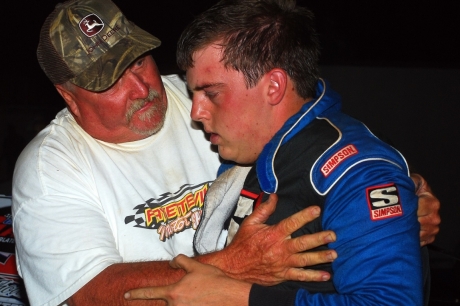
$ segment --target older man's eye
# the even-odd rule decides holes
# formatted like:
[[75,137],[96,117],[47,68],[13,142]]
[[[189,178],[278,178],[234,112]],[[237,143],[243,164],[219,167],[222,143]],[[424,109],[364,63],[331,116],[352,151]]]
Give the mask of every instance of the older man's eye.
[[142,66],[143,62],[144,64],[145,59],[143,58],[141,59],[140,59],[134,64],[137,66]]
[[142,66],[145,60],[145,58],[141,58],[131,64],[130,69],[134,69],[138,68]]

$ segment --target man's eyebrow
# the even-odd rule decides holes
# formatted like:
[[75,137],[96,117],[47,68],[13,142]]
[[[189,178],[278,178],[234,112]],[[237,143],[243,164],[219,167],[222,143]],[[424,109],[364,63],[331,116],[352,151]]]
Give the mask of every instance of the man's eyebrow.
[[219,87],[225,85],[222,83],[209,83],[201,85],[197,86],[193,87],[195,88],[190,88],[191,91],[200,91],[210,87],[217,87],[215,86]]

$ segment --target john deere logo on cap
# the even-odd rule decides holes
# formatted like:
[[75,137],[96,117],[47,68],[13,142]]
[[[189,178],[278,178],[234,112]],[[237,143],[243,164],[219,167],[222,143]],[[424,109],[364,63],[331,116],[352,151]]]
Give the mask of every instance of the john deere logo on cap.
[[79,26],[81,30],[86,36],[91,37],[95,36],[97,34],[104,28],[104,24],[102,20],[95,14],[89,14],[80,21]]

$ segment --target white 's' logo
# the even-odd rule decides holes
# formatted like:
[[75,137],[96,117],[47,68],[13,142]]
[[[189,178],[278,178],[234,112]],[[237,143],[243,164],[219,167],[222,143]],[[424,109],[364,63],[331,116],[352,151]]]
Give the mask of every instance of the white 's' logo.
[[387,184],[389,185],[374,186],[366,189],[368,203],[371,215],[371,220],[375,221],[377,220],[389,218],[403,215],[402,207],[398,190],[395,184]]

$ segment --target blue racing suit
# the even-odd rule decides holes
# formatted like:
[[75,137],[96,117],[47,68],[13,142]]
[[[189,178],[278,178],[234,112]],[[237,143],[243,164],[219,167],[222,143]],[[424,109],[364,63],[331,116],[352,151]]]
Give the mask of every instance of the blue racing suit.
[[[407,164],[399,152],[373,135],[364,124],[342,113],[340,97],[328,88],[328,84],[321,80],[317,84],[317,97],[303,106],[301,110],[287,121],[282,128],[264,148],[255,165],[248,173],[237,205],[254,204],[254,200],[262,191],[265,195],[264,200],[272,193],[278,193],[278,207],[266,223],[275,224],[309,205],[320,205],[321,217],[301,228],[292,235],[294,237],[323,230],[333,230],[337,236],[336,241],[318,249],[330,248],[337,251],[338,257],[333,263],[310,268],[330,271],[333,279],[328,282],[286,282],[273,287],[253,285],[250,295],[250,306],[293,305],[423,305],[423,290],[421,252],[419,242],[419,225],[416,214],[417,202],[414,184],[410,178]],[[251,211],[239,215],[236,207],[225,227],[238,226]]]

